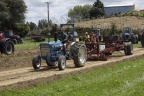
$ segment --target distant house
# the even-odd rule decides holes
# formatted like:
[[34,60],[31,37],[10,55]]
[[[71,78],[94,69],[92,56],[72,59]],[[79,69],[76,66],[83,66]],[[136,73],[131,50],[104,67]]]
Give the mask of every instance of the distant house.
[[109,16],[114,15],[120,13],[122,13],[131,12],[135,10],[135,4],[131,5],[113,5],[105,6],[104,8],[105,12],[105,16]]

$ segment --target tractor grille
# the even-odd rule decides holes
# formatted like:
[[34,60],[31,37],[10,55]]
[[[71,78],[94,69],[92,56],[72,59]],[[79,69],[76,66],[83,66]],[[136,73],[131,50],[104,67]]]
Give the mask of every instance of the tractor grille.
[[41,52],[41,56],[49,56],[50,54],[50,49],[49,45],[45,44],[41,44],[40,46]]

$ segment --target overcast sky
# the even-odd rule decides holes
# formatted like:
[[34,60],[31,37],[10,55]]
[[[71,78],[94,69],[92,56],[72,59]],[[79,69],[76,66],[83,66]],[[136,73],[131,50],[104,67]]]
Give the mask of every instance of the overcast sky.
[[[48,18],[47,13],[48,15],[47,8],[47,4],[44,2],[50,2],[49,9],[49,15],[51,20],[55,23],[66,23],[67,17],[68,19],[67,14],[69,10],[70,9],[77,5],[93,4],[96,0],[24,0],[25,4],[26,2],[27,7],[27,11],[25,15],[26,17],[26,23],[27,21],[29,22],[33,22],[37,24],[38,22],[39,21],[37,20],[46,19]],[[136,9],[144,9],[144,1],[142,0],[101,0],[104,4],[105,6],[110,5],[120,5],[131,4],[135,4]]]

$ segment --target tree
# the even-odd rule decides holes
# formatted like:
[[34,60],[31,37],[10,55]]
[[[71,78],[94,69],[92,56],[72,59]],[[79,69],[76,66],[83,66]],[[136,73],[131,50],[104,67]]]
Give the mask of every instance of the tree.
[[117,34],[117,27],[115,23],[111,23],[111,31],[110,35],[115,35],[116,32]]
[[0,3],[0,30],[6,30],[11,29],[15,31],[16,32],[18,31],[20,27],[24,27],[22,26],[20,25],[24,25],[25,20],[25,16],[24,15],[26,11],[27,6],[26,6],[24,1],[22,0],[1,0]]
[[92,5],[88,4],[87,4],[83,6],[82,11],[82,19],[85,19],[90,17],[90,13],[89,15],[90,11],[91,7],[92,9]]
[[70,9],[68,13],[68,18],[69,16],[71,20],[75,21],[76,20],[80,20],[82,15],[81,13],[82,11],[82,6],[78,5],[76,6],[72,9]]
[[96,0],[98,1],[94,2],[93,6],[90,11],[90,17],[97,17],[105,15],[104,14],[104,5],[100,0]]
[[29,25],[31,31],[32,31],[37,28],[37,25],[35,23],[31,22],[27,24]]
[[39,20],[38,25],[39,28],[42,29],[47,27],[48,25],[47,20],[45,19],[41,19],[43,20]]
[[17,34],[21,35],[19,36],[23,38],[28,34],[29,30],[30,32],[30,28],[27,22],[26,24],[24,24],[20,25],[20,26],[17,30]]
[[68,18],[69,16],[71,21],[75,21],[85,19],[89,17],[89,12],[92,6],[92,5],[87,4],[83,6],[79,5],[75,6],[74,8],[69,10],[68,14]]

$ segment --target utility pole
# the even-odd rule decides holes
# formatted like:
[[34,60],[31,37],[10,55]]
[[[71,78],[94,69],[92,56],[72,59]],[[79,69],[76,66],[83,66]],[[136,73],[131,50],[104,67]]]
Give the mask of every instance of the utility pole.
[[48,30],[49,28],[49,5],[50,3],[49,2],[45,2],[47,5],[48,17]]
[[[48,32],[49,30],[49,5],[50,3],[49,2],[45,2],[47,5],[48,17]],[[47,35],[48,35],[48,42],[50,42],[50,37],[51,33],[49,31]]]

